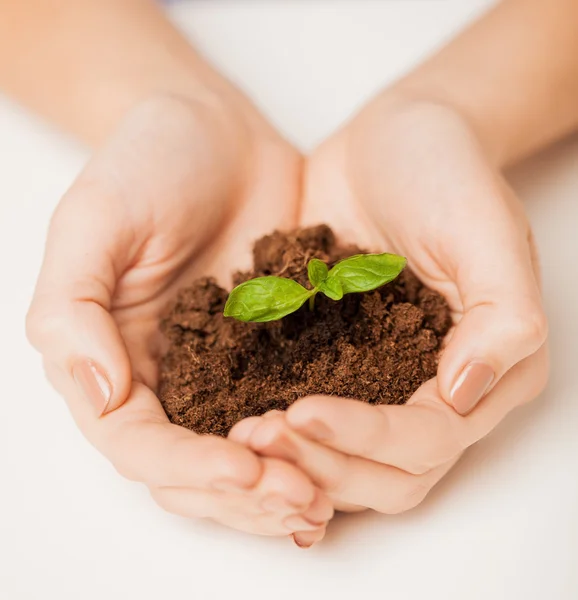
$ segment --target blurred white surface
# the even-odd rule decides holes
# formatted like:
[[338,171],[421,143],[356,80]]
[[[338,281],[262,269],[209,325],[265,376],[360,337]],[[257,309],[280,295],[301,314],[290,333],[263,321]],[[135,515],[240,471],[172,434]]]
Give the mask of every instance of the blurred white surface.
[[[475,446],[422,506],[407,515],[388,517],[369,514],[337,518],[325,542],[310,551],[300,551],[287,540],[254,538],[204,523],[187,522],[159,511],[141,488],[122,480],[80,436],[61,401],[45,382],[38,358],[24,340],[23,320],[41,258],[45,232],[51,211],[85,160],[85,151],[8,101],[0,98],[0,373],[3,391],[0,424],[0,598],[6,600],[181,599],[217,600],[233,597],[284,600],[372,598],[468,600],[572,600],[578,597],[578,372],[574,364],[578,351],[578,284],[575,277],[578,260],[578,140],[569,140],[517,169],[511,179],[527,204],[542,253],[547,306],[550,317],[553,366],[551,383],[540,401],[515,413],[487,439]],[[171,13],[201,49],[248,92],[287,135],[308,150],[375,90],[402,72],[490,4],[487,0],[291,1],[204,1],[174,5]]]

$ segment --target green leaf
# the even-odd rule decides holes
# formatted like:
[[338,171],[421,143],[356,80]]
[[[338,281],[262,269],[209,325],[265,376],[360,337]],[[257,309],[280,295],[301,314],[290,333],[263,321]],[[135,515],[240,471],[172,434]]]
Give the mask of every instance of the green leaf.
[[289,279],[271,276],[257,278],[244,282],[232,290],[227,300],[224,311],[224,316],[247,322],[266,322],[280,319],[298,309],[315,292],[306,289],[295,281]]
[[343,294],[370,291],[380,287],[396,278],[404,268],[407,262],[405,258],[394,254],[382,253],[384,254],[374,254],[356,255],[345,259],[337,263],[329,272],[325,283],[336,289],[334,283],[329,284],[331,280],[336,280],[340,283]]
[[307,267],[309,280],[314,287],[318,287],[326,278],[328,274],[328,268],[326,264],[322,261],[318,259],[314,258],[309,261]]
[[319,285],[319,290],[331,299],[337,301],[343,299],[344,292],[340,281],[338,277],[329,276],[328,278]]

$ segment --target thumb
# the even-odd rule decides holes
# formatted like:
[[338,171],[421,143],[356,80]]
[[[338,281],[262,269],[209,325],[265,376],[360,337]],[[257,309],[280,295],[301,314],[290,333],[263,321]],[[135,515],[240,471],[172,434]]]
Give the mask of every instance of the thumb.
[[120,406],[128,396],[131,385],[131,370],[128,354],[119,330],[110,312],[111,302],[116,283],[116,273],[122,273],[123,266],[118,264],[119,258],[126,254],[120,230],[115,231],[112,224],[120,220],[111,218],[104,202],[91,202],[80,194],[72,192],[64,199],[53,217],[49,231],[45,255],[37,285],[27,317],[26,327],[29,340],[43,355],[44,360],[58,367],[75,381],[80,395],[93,405],[95,413],[99,416]]
[[[441,358],[438,370],[438,383],[441,395],[459,414],[467,415],[509,369],[522,360],[536,352],[545,342],[547,335],[547,322],[542,305],[536,267],[527,236],[521,232],[510,230],[506,236],[488,236],[470,237],[467,250],[462,249],[459,266],[456,270],[456,281],[463,308],[462,316]],[[512,409],[519,400],[511,397]]]

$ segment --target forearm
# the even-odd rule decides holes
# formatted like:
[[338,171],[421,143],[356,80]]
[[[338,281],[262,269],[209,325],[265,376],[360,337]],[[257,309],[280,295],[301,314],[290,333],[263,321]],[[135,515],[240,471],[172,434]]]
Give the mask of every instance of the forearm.
[[97,143],[107,135],[130,107],[149,95],[160,93],[203,94],[208,86],[216,88],[225,84],[203,61],[151,0],[0,0],[0,88],[27,106],[89,142]]
[[574,0],[505,0],[439,52],[394,86],[402,95],[433,100],[453,107],[468,119],[495,162],[500,165],[507,165],[571,132],[578,124],[578,2]]

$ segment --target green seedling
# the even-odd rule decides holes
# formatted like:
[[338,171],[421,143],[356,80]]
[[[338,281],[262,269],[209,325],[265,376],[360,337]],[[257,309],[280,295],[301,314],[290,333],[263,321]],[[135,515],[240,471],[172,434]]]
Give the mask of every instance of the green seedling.
[[290,279],[274,276],[259,277],[242,283],[231,291],[225,306],[224,315],[245,322],[265,322],[278,320],[296,311],[308,300],[312,309],[315,297],[320,292],[335,301],[341,300],[345,294],[367,292],[376,289],[393,280],[401,273],[407,262],[405,258],[394,254],[365,254],[355,255],[338,262],[331,269],[320,259],[311,259],[307,265],[309,281],[313,287],[309,289]]

